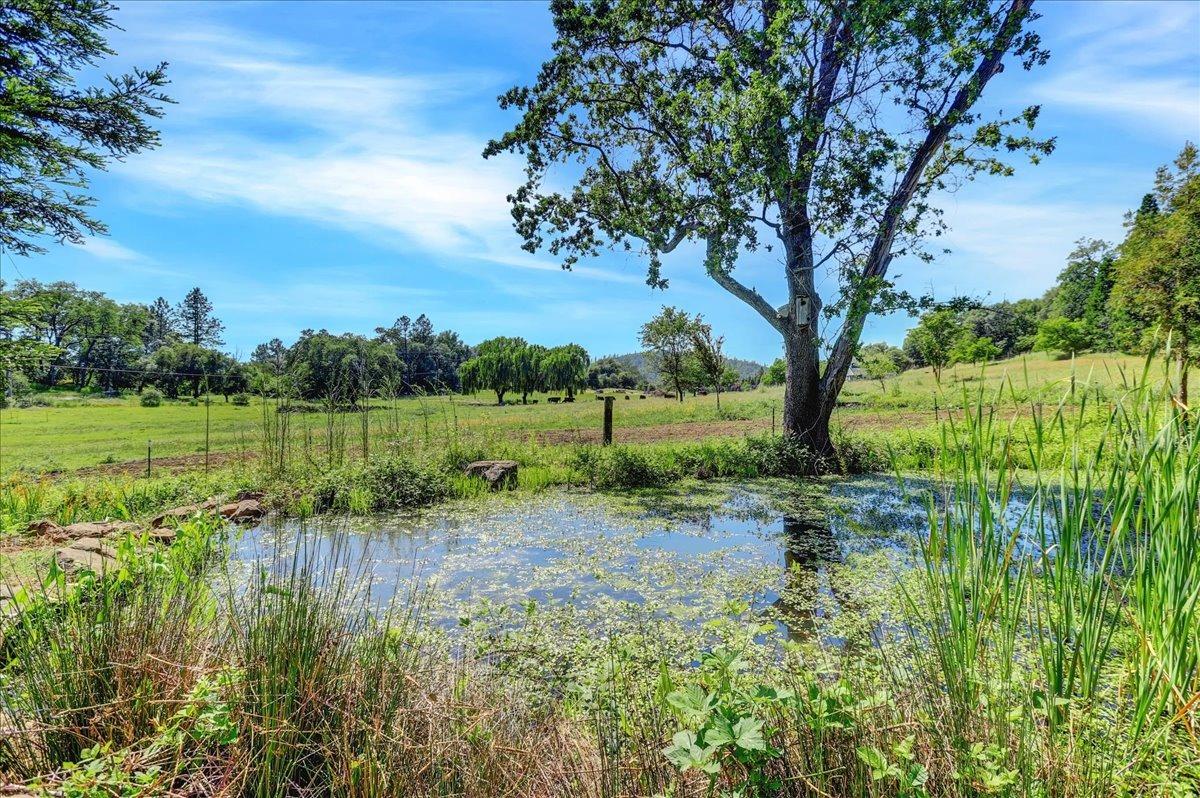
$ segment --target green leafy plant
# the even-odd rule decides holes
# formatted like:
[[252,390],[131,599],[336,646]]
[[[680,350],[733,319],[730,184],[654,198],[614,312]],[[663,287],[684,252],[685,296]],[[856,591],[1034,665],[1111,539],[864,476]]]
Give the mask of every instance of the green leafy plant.
[[702,681],[668,691],[663,699],[685,727],[672,735],[672,744],[663,751],[664,756],[682,772],[697,770],[709,776],[709,795],[715,794],[719,778],[723,777],[732,786],[721,795],[740,798],[775,795],[781,787],[781,781],[769,772],[770,763],[781,753],[767,742],[771,732],[765,720],[771,709],[791,702],[794,697],[792,691],[763,685],[741,688],[738,674],[747,666],[740,654],[730,649],[718,649],[703,656],[701,664]]

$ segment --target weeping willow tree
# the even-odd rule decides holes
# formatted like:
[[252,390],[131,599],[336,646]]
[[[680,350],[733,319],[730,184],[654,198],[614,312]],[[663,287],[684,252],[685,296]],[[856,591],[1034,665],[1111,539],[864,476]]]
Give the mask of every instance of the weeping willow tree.
[[[919,299],[895,288],[888,270],[897,256],[929,257],[920,242],[942,228],[934,193],[981,174],[1010,174],[1009,156],[1048,154],[1053,144],[1029,136],[1039,113],[1036,105],[1007,114],[974,110],[987,85],[1010,59],[1028,69],[1047,60],[1037,35],[1029,30],[1032,0],[676,0],[554,0],[552,7],[557,35],[554,51],[531,86],[515,87],[500,97],[501,106],[521,113],[515,127],[489,145],[483,154],[518,153],[526,163],[527,180],[509,196],[516,229],[530,252],[545,248],[568,267],[609,247],[641,251],[648,260],[648,284],[665,288],[661,257],[692,241],[704,252],[697,260],[711,279],[754,310],[783,340],[786,370],[784,429],[820,456],[833,454],[828,425],[868,316],[915,306]],[[736,271],[742,256],[764,249],[777,252],[782,278],[775,286],[750,286]],[[817,294],[818,283],[832,287],[827,299]]]
[[579,344],[568,344],[550,349],[542,359],[542,369],[545,388],[552,391],[565,391],[568,400],[573,400],[575,391],[583,389],[587,383],[587,372],[590,361],[587,351]]
[[474,356],[463,363],[458,370],[463,390],[469,392],[488,390],[495,393],[498,404],[503,405],[505,393],[519,389],[521,382],[519,354],[529,346],[523,338],[502,336],[487,340],[475,347]]

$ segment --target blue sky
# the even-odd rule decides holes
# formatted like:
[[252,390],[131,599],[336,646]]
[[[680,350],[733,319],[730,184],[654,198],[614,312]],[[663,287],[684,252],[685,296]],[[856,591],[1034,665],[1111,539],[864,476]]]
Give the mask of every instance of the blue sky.
[[[644,286],[644,262],[613,253],[565,274],[550,257],[522,253],[503,198],[521,179],[517,159],[481,160],[483,144],[512,121],[494,102],[504,88],[531,80],[550,49],[553,31],[542,4],[302,3],[128,3],[115,17],[124,30],[110,39],[120,55],[109,68],[169,60],[175,100],[162,124],[163,146],[96,177],[93,188],[111,236],[3,265],[4,278],[69,279],[123,301],[177,300],[195,284],[210,296],[227,327],[227,349],[246,356],[256,343],[276,336],[291,342],[304,327],[367,333],[401,315],[428,314],[437,328],[456,328],[469,343],[502,333],[548,344],[577,341],[597,355],[636,349],[636,328],[665,302],[703,313],[726,338],[729,354],[769,361],[781,350],[776,335],[759,317],[704,278],[696,251],[679,251],[666,262],[671,289],[660,293]],[[1057,151],[1039,167],[1022,165],[1014,178],[982,180],[940,200],[952,229],[945,242],[953,251],[930,264],[896,263],[901,285],[912,291],[1011,299],[1038,295],[1051,285],[1074,241],[1083,236],[1120,240],[1122,215],[1149,189],[1155,167],[1170,160],[1187,140],[1200,140],[1200,2],[1126,3],[1041,2],[1038,27],[1052,53],[1051,64],[1030,74],[1010,67],[987,90],[988,107],[1013,110],[1035,101],[1044,105],[1038,133],[1058,138]],[[781,303],[784,299],[776,256],[765,253],[743,260],[738,276]],[[902,315],[872,321],[863,339],[899,342],[912,320]]]

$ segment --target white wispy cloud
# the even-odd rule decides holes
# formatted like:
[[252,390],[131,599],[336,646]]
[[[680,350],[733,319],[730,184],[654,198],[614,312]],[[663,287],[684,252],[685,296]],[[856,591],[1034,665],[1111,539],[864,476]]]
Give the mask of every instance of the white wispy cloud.
[[132,274],[153,276],[160,278],[180,278],[186,276],[180,271],[166,267],[154,258],[124,245],[111,238],[94,236],[88,236],[78,243],[68,242],[69,246],[97,259],[107,262],[113,269]]
[[[141,158],[124,174],[202,201],[249,206],[258,211],[340,228],[452,258],[466,258],[524,270],[557,271],[560,265],[522,252],[512,226],[506,197],[524,177],[515,161],[485,161],[481,155],[485,138],[438,126],[439,114],[482,83],[498,83],[495,76],[477,73],[385,76],[320,62],[318,55],[282,42],[250,41],[236,31],[204,27],[155,39],[174,56],[175,72],[173,91],[183,112],[169,119],[162,149]],[[643,277],[582,266],[574,270],[580,277],[626,283],[642,282]]]
[[111,239],[95,237],[89,237],[80,242],[69,242],[70,246],[83,251],[102,260],[128,262],[139,262],[149,260],[145,256]]
[[1059,32],[1058,40],[1067,46],[1055,46],[1049,76],[1035,84],[1034,92],[1039,100],[1098,114],[1114,115],[1140,131],[1174,137],[1195,137],[1200,134],[1200,69],[1196,68],[1200,48],[1200,5],[1192,2],[1093,3],[1071,9],[1070,26]]

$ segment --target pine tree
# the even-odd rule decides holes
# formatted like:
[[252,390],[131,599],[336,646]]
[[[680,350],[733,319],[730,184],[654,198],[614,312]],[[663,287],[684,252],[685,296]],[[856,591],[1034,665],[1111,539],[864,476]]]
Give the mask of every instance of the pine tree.
[[179,341],[178,318],[176,312],[164,297],[158,297],[148,308],[148,319],[143,335],[143,345],[146,353],[151,354],[164,346]]
[[87,236],[106,233],[105,225],[90,214],[94,201],[87,191],[92,174],[129,155],[159,146],[159,136],[152,124],[169,100],[162,91],[167,82],[165,63],[149,69],[136,68],[103,81],[90,80],[102,73],[101,62],[115,54],[105,37],[117,27],[111,17],[116,8],[106,0],[51,2],[40,0],[6,0],[0,4],[0,200],[0,249],[22,256],[45,251],[38,239],[82,243]]
[[224,326],[213,314],[213,307],[211,303],[198,287],[194,287],[176,309],[179,330],[186,341],[199,346],[217,346],[224,343],[221,334],[224,330]]

